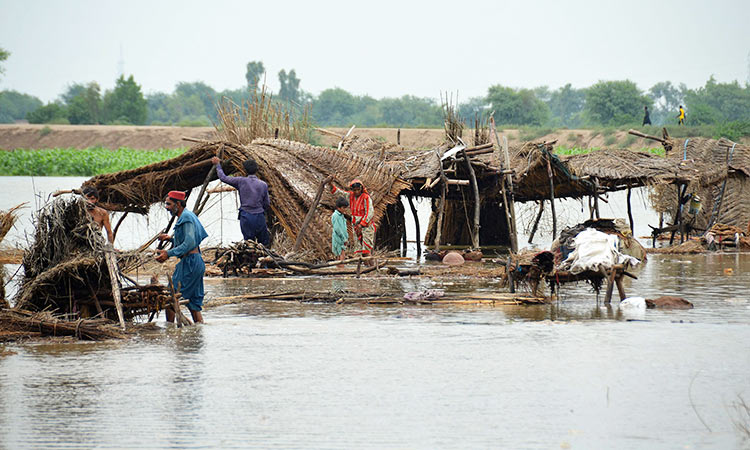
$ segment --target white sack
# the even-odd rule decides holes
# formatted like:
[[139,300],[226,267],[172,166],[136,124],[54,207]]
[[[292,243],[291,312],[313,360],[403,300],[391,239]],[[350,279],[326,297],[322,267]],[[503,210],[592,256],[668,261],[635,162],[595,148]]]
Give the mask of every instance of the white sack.
[[634,266],[641,262],[637,259],[623,254],[618,251],[619,239],[616,235],[605,234],[592,228],[588,228],[578,234],[574,239],[575,250],[565,259],[561,265],[562,270],[569,270],[572,274],[577,274],[587,270],[598,271],[602,268],[609,269],[618,264],[629,264]]

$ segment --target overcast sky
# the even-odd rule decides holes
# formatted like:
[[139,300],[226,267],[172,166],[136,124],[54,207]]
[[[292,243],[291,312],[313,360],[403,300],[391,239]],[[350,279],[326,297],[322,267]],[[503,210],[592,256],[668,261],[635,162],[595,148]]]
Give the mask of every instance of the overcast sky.
[[327,88],[340,87],[356,95],[367,94],[376,98],[410,95],[438,98],[441,92],[457,92],[461,100],[483,95],[492,84],[520,87],[548,86],[555,89],[569,82],[575,87],[586,87],[600,80],[631,79],[644,91],[660,80],[702,87],[712,74],[718,80],[747,82],[750,46],[750,0],[651,0],[609,1],[604,0],[430,1],[419,2],[382,0],[369,2],[317,0],[253,1],[202,1],[0,0],[0,46],[13,54],[3,65],[6,73],[0,78],[0,90],[11,89],[37,96],[45,102],[57,98],[70,83],[96,81],[105,89],[113,88],[121,63],[126,75],[132,74],[144,93],[172,92],[178,81],[203,81],[217,90],[242,88],[247,62],[259,60],[265,64],[270,90],[278,90],[278,71],[295,69],[303,90],[316,94]]

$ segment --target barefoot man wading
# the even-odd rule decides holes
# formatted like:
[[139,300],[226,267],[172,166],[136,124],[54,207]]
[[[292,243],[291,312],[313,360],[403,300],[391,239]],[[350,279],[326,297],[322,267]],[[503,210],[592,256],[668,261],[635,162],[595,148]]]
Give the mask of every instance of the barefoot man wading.
[[[180,258],[173,275],[173,283],[182,295],[183,299],[190,300],[187,306],[190,311],[194,322],[199,323],[204,322],[201,313],[204,295],[203,277],[205,272],[205,265],[200,252],[199,244],[208,236],[202,225],[194,213],[185,209],[186,203],[186,193],[181,191],[170,191],[165,201],[165,205],[170,214],[177,217],[173,236],[163,233],[158,236],[159,241],[170,240],[173,244],[173,248],[167,251],[163,250],[157,250],[156,260],[163,263],[171,256]],[[174,311],[166,310],[167,322],[173,322],[175,317]]]

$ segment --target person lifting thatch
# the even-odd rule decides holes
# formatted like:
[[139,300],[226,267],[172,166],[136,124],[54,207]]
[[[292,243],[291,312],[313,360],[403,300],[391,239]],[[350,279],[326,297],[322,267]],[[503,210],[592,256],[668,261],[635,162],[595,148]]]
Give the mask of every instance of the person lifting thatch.
[[213,157],[211,161],[215,166],[218,177],[221,181],[234,187],[239,191],[240,205],[238,216],[244,240],[253,239],[266,246],[270,244],[270,237],[264,213],[270,206],[267,184],[256,176],[258,168],[257,162],[251,158],[243,162],[243,167],[247,173],[247,177],[232,177],[225,175],[218,157]]
[[[201,255],[199,245],[208,235],[196,215],[192,212],[186,209],[186,193],[181,191],[170,191],[165,201],[166,208],[172,216],[177,216],[173,237],[163,233],[158,236],[159,241],[170,240],[173,244],[173,248],[167,251],[163,250],[157,250],[156,260],[163,263],[171,256],[180,258],[180,262],[176,265],[173,276],[173,282],[182,294],[182,298],[189,300],[188,306],[194,322],[199,323],[204,322],[201,313],[204,295],[203,277],[205,272],[205,265]],[[173,322],[175,317],[175,311],[166,310],[167,321]]]
[[349,194],[349,203],[352,219],[352,224],[359,245],[355,253],[363,257],[370,256],[374,246],[375,232],[375,226],[372,222],[374,215],[374,208],[372,200],[367,190],[359,179],[354,179],[349,183],[350,191],[339,188],[331,183],[331,192],[334,194],[339,191]]
[[95,204],[99,201],[99,193],[96,187],[92,186],[85,186],[82,191],[83,197],[87,200],[86,209],[94,222],[101,230],[102,228],[106,231],[108,243],[114,244],[114,235],[112,229],[108,212]]

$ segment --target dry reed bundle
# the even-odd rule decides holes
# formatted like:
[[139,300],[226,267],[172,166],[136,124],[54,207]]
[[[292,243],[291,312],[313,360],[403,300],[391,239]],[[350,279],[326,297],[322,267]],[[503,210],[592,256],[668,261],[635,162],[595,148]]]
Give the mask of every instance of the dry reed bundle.
[[456,106],[453,102],[453,96],[446,94],[444,99],[441,92],[441,104],[443,112],[444,124],[444,128],[446,136],[446,140],[456,145],[459,143],[459,139],[461,139],[465,125],[463,120],[458,113]]
[[646,249],[647,253],[674,254],[691,254],[702,253],[706,251],[706,246],[702,239],[691,239],[679,245],[670,247],[658,248],[650,248]]
[[85,340],[124,339],[128,335],[121,331],[114,322],[103,318],[72,321],[65,320],[47,311],[43,312],[36,312],[13,309],[0,310],[0,341],[7,341],[39,336],[70,336]]
[[218,136],[225,141],[238,145],[246,145],[258,138],[281,138],[306,143],[310,141],[312,128],[309,122],[309,108],[303,108],[299,116],[295,118],[294,113],[280,103],[273,100],[271,95],[267,93],[267,88],[264,84],[260,90],[253,92],[248,100],[238,105],[228,99],[224,99],[217,104],[217,109],[219,120],[217,131]]
[[[15,223],[17,219],[17,211],[26,204],[20,204],[6,211],[0,211],[0,242],[1,242]],[[8,308],[9,304],[5,298],[5,277],[6,275],[4,265],[0,265],[0,308]]]

